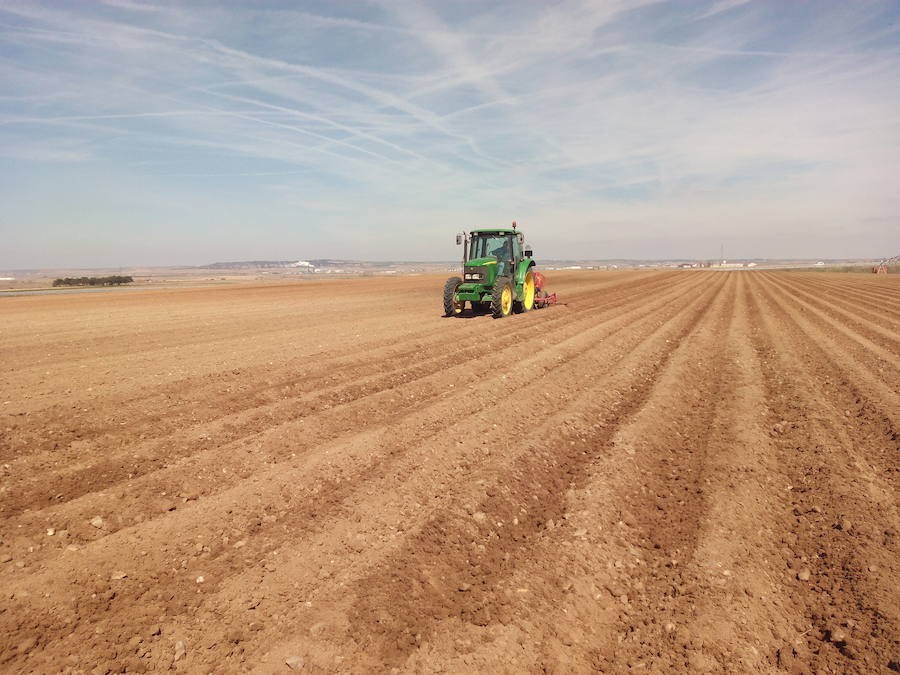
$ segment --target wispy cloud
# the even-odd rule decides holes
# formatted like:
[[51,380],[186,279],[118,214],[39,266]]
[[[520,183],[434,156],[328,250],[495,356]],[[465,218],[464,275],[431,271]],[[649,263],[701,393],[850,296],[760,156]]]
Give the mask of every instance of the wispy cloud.
[[10,142],[0,145],[0,157],[31,162],[63,163],[67,164],[87,161],[94,158],[94,154],[81,140],[65,137],[54,137],[23,143]]
[[718,14],[732,10],[747,4],[752,0],[719,0],[698,16],[702,19],[712,17]]
[[[531,221],[536,240],[546,236],[545,255],[665,254],[682,232],[694,248],[702,238],[745,237],[749,253],[777,255],[789,231],[795,246],[827,241],[838,248],[865,243],[849,234],[843,245],[816,232],[851,232],[861,222],[872,234],[868,252],[899,238],[892,219],[900,206],[892,178],[900,144],[900,54],[896,5],[890,2],[791,6],[730,0],[690,3],[566,0],[556,3],[445,3],[410,0],[288,8],[263,3],[194,5],[109,0],[95,5],[0,3],[0,180],[8,223],[119,222],[125,215],[95,183],[144,204],[147,187],[179,198],[158,199],[138,216],[156,238],[179,237],[196,213],[218,214],[234,227],[250,222],[289,240],[332,256],[347,238],[329,235],[331,226],[358,232],[377,227],[376,242],[356,255],[375,257],[447,257],[439,243],[446,232],[485,222]],[[95,208],[62,209],[28,198],[29,189],[60,194],[60,201],[95,199]],[[75,180],[88,167],[98,181]]]

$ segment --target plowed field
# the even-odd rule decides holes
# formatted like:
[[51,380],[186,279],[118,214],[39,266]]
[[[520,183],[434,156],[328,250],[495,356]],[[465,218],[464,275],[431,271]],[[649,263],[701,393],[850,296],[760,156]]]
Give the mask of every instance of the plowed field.
[[567,304],[505,319],[440,317],[441,277],[414,277],[0,299],[0,670],[7,672],[322,672],[623,672],[887,672],[900,666],[900,276],[675,271],[638,273],[550,272],[549,283]]

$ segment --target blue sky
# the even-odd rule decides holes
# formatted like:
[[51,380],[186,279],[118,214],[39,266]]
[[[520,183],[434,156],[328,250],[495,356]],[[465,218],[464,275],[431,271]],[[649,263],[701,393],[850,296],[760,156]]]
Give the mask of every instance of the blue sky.
[[492,224],[521,223],[539,258],[712,258],[724,243],[728,257],[873,257],[900,253],[900,2],[647,1],[263,2],[0,2],[0,268],[203,264],[219,260],[316,258],[439,260],[456,258],[455,231]]

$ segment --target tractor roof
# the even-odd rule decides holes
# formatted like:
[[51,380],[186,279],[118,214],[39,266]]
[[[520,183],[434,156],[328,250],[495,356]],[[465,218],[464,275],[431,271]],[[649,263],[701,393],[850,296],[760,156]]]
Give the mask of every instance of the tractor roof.
[[470,231],[472,234],[491,233],[510,233],[514,234],[518,232],[518,230],[507,228],[481,228]]

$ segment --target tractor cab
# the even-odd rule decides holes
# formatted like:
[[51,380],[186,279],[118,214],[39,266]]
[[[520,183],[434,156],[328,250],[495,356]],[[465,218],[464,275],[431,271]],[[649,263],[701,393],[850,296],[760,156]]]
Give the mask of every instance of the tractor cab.
[[504,230],[480,230],[471,233],[464,252],[464,266],[468,268],[496,264],[496,276],[507,276],[517,263],[523,259],[522,234]]

